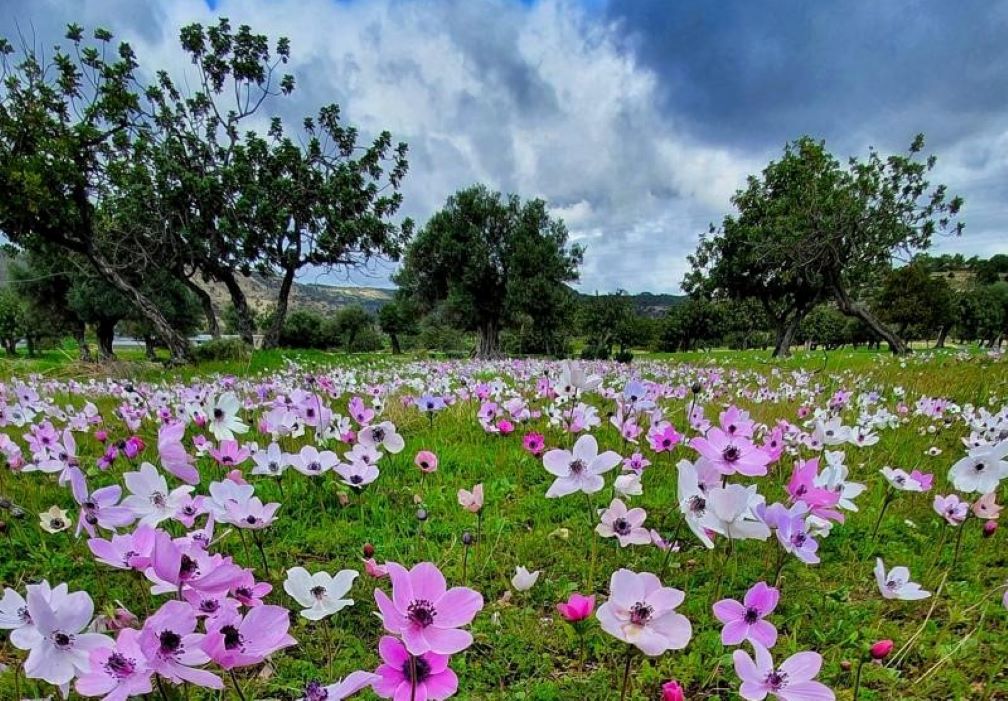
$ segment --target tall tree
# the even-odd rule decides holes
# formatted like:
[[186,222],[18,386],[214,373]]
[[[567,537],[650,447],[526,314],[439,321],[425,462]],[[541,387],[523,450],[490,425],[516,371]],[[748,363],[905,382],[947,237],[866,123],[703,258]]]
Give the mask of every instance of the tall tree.
[[[694,261],[694,278],[711,271],[712,285],[736,296],[750,295],[755,279],[793,292],[796,288],[811,293],[812,303],[830,296],[842,312],[860,320],[887,342],[894,353],[908,352],[907,343],[871,312],[858,295],[901,254],[908,259],[916,252],[928,248],[936,231],[960,234],[964,224],[952,221],[962,207],[962,198],[949,196],[945,185],[932,186],[927,179],[937,160],[932,156],[922,159],[923,136],[917,135],[907,153],[884,157],[872,148],[864,159],[851,158],[844,167],[827,151],[823,142],[804,137],[788,145],[780,161],[772,161],[758,177],[750,176],[745,190],[738,191],[732,201],[740,212],[709,239],[702,242]],[[807,312],[808,294],[776,294],[771,298],[788,316]],[[745,255],[735,255],[739,247]]]
[[517,195],[502,196],[479,184],[457,193],[449,198],[444,208],[432,217],[409,246],[396,280],[405,293],[429,310],[439,306],[463,329],[477,332],[478,340],[474,353],[482,359],[499,355],[499,335],[502,327],[518,314],[528,314],[535,323],[549,323],[556,304],[564,295],[564,283],[575,280],[584,252],[579,245],[568,243],[568,232],[562,220],[550,217],[545,202],[535,199],[523,203]]
[[308,265],[325,270],[356,268],[366,265],[374,256],[397,260],[412,231],[412,221],[406,218],[401,225],[390,220],[403,202],[399,188],[407,170],[406,143],[393,144],[391,134],[383,132],[369,144],[360,145],[356,128],[341,124],[339,106],[330,104],[319,111],[317,118],[304,119],[303,146],[284,134],[280,120],[273,120],[267,139],[252,134],[235,151],[234,163],[237,177],[244,185],[236,204],[242,226],[262,256],[257,267],[262,272],[281,277],[272,322],[263,341],[263,347],[276,347],[286,315],[290,293],[296,273]]
[[133,51],[127,43],[111,48],[112,34],[100,28],[94,32],[95,45],[86,45],[81,27],[71,24],[66,36],[72,47],[69,52],[57,47],[47,60],[39,48],[22,43],[18,57],[10,42],[1,38],[2,78],[0,85],[0,229],[15,247],[26,249],[54,246],[81,255],[107,282],[126,295],[155,328],[177,361],[191,356],[187,339],[173,328],[154,302],[128,279],[127,272],[135,267],[136,256],[153,247],[144,241],[125,242],[121,237],[102,237],[98,213],[99,202],[116,185],[114,174],[133,157],[133,144],[145,126],[135,86],[138,65]]
[[[166,223],[166,234],[173,238],[177,255],[172,264],[186,273],[183,277],[218,281],[226,287],[238,316],[239,334],[248,343],[252,343],[255,324],[252,311],[238,280],[261,263],[262,253],[256,232],[246,227],[235,207],[248,186],[246,169],[235,166],[235,154],[246,137],[246,125],[270,98],[291,93],[295,84],[292,75],[277,73],[289,59],[290,43],[281,36],[272,47],[267,37],[242,24],[235,32],[226,18],[221,18],[216,25],[205,27],[197,22],[181,28],[180,43],[195,69],[195,81],[181,89],[166,71],[158,71],[156,81],[145,90],[150,146],[145,152],[156,183],[155,198],[149,203]],[[207,310],[207,298],[200,296],[203,307]]]

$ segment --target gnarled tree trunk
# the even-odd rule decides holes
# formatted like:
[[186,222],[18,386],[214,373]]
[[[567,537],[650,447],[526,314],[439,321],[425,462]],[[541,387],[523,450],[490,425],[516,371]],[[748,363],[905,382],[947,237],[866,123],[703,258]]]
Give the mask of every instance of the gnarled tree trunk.
[[92,359],[90,347],[86,339],[86,328],[84,323],[80,322],[76,323],[72,322],[72,332],[79,349],[79,360],[89,363]]
[[115,357],[113,345],[116,320],[103,319],[95,324],[99,355],[103,359],[114,359]]
[[207,329],[212,338],[220,338],[221,334],[220,326],[213,305],[212,299],[208,293],[194,281],[191,278],[183,277],[183,281],[187,288],[191,290],[199,301],[207,322]]
[[858,318],[874,332],[888,343],[893,354],[902,355],[910,352],[909,346],[897,334],[892,331],[864,306],[852,299],[843,285],[839,280],[833,280],[830,286],[840,311],[846,315]]
[[235,273],[225,268],[215,270],[216,276],[226,287],[230,295],[236,311],[239,335],[243,341],[251,346],[254,346],[254,322],[251,311],[244,293],[239,285]]
[[[86,254],[88,259],[99,273],[111,284],[125,294],[136,306],[144,317],[153,324],[159,335],[170,351],[172,360],[176,362],[188,361],[192,359],[190,343],[184,336],[174,329],[154,303],[120,274],[104,257],[98,254],[93,250],[88,250]],[[111,346],[107,349],[111,352]]]

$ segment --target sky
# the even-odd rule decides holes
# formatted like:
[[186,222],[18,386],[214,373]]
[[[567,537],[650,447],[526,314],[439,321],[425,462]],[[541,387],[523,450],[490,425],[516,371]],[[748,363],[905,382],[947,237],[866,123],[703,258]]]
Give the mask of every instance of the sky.
[[[730,195],[795,138],[806,134],[823,139],[838,158],[865,154],[870,145],[889,152],[904,150],[919,131],[939,159],[934,178],[965,198],[963,238],[938,240],[935,251],[987,255],[1008,250],[1008,0],[811,2],[772,0],[425,0],[1,0],[0,36],[27,36],[43,47],[61,42],[66,22],[105,27],[133,45],[142,67],[164,67],[177,76],[192,75],[178,45],[178,28],[190,22],[213,23],[219,15],[272,37],[289,36],[296,91],[271,107],[294,124],[326,103],[339,102],[345,119],[367,136],[387,129],[410,146],[410,170],[405,182],[403,212],[422,224],[454,192],[477,181],[525,197],[543,197],[587,251],[577,287],[583,291],[678,292],[698,235],[731,211]],[[387,286],[393,266],[381,265],[351,274],[311,271],[300,281]]]

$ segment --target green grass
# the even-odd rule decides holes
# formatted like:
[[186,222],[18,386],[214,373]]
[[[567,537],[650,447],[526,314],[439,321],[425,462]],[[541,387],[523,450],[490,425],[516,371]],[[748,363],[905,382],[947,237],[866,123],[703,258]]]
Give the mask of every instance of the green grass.
[[[332,474],[313,481],[290,470],[284,478],[284,495],[269,478],[255,481],[257,496],[283,504],[278,522],[264,533],[274,588],[269,601],[296,608],[282,589],[282,571],[297,564],[315,570],[361,569],[362,544],[373,543],[378,561],[435,561],[453,585],[462,583],[463,532],[476,530],[476,517],[457,506],[456,491],[482,481],[487,493],[481,540],[468,556],[468,584],[482,592],[487,604],[472,626],[476,644],[453,660],[462,699],[617,699],[624,648],[593,624],[589,629],[587,665],[580,667],[574,633],[555,616],[554,604],[574,590],[605,595],[609,574],[620,567],[659,572],[663,555],[651,547],[622,548],[589,532],[584,496],[544,499],[551,479],[538,460],[521,450],[522,426],[510,437],[485,435],[474,418],[479,405],[463,401],[437,416],[432,425],[415,410],[389,399],[385,412],[408,441],[404,452],[381,460],[382,477],[359,498],[345,493]],[[846,447],[852,478],[870,485],[856,512],[820,544],[821,565],[805,566],[791,557],[783,568],[780,605],[771,619],[782,633],[773,655],[778,662],[796,650],[815,649],[826,658],[820,678],[843,699],[852,698],[853,672],[844,669],[874,640],[887,637],[910,650],[894,664],[864,666],[861,700],[1008,698],[1004,661],[1008,655],[1008,615],[995,592],[1008,575],[1004,528],[985,540],[975,519],[969,521],[958,566],[953,569],[951,540],[938,552],[945,525],[930,507],[933,494],[950,492],[945,472],[962,453],[963,426],[914,417],[897,429],[881,431],[879,444],[866,448]],[[685,383],[697,367],[721,367],[733,391],[707,403],[709,417],[733,400],[764,422],[796,419],[798,400],[759,404],[734,392],[792,380],[796,368],[812,370],[821,406],[835,390],[905,389],[909,404],[924,394],[997,408],[1008,400],[1008,365],[977,354],[925,353],[902,360],[868,350],[802,354],[781,363],[768,363],[765,353],[715,352],[673,356],[639,356],[643,367],[680,364]],[[687,649],[652,659],[636,658],[630,699],[658,699],[661,682],[678,678],[691,698],[737,698],[738,681],[710,608],[718,597],[740,598],[755,581],[774,579],[777,542],[741,541],[730,558],[722,547],[707,552],[684,528],[679,534],[688,547],[673,557],[663,582],[687,592],[681,611],[692,621],[694,636]],[[40,531],[36,514],[55,504],[71,509],[72,496],[38,473],[18,475],[3,470],[0,492],[28,511],[27,519],[6,519],[7,534],[0,539],[0,583],[16,587],[44,577],[90,591],[100,609],[120,601],[141,616],[158,604],[142,593],[143,579],[96,564],[82,541]],[[297,698],[308,679],[332,680],[356,669],[374,669],[381,628],[371,594],[376,582],[362,574],[351,593],[357,603],[321,626],[298,619],[291,630],[300,645],[276,656],[270,666],[238,672],[248,699]],[[350,366],[373,382],[394,374],[415,378],[418,366],[383,355],[350,357],[321,353],[256,353],[249,364],[218,364],[168,371],[138,362],[116,367],[116,374],[136,382],[185,383],[197,375],[230,374],[243,378],[280,373],[291,358],[303,364],[298,372]],[[668,535],[677,527],[675,462],[696,454],[682,446],[670,455],[653,456],[644,477],[644,495],[632,501],[648,510],[647,524]],[[900,494],[886,512],[877,541],[869,539],[885,491],[878,470],[885,464],[936,473],[935,490],[925,495]],[[886,602],[879,594],[871,572],[877,554],[890,566],[902,564],[936,596],[922,602]],[[37,360],[18,360],[2,367],[11,377],[37,373],[56,379],[100,371],[69,363],[64,354],[50,351]],[[255,549],[232,532],[218,547],[265,577]],[[787,457],[759,486],[769,502],[782,500],[791,462]],[[527,593],[511,592],[509,581],[516,564],[544,571],[537,585]],[[422,487],[412,457],[422,448],[437,452],[441,465]],[[594,431],[602,447],[629,454],[606,421]],[[139,460],[156,461],[156,428],[147,422],[140,432],[149,446]],[[570,445],[570,438],[538,421],[530,428],[547,433],[547,446]],[[100,451],[94,440],[78,438],[83,465],[92,465]],[[111,417],[114,402],[99,400],[113,437],[125,437],[125,428]],[[682,430],[684,401],[663,400],[669,417]],[[116,482],[128,465],[121,459],[112,473],[92,477],[97,486]],[[0,674],[0,699],[14,698],[14,675]],[[332,678],[327,672],[327,634],[330,627],[336,644]],[[21,681],[25,697],[43,696],[53,690]],[[24,659],[5,642],[0,661],[13,665]],[[219,479],[220,470],[206,457],[198,461],[203,474]],[[59,393],[57,403],[81,405],[83,398]],[[415,516],[419,501],[430,516],[421,527]],[[609,487],[592,499],[600,507],[610,500]],[[344,414],[349,394],[330,403]],[[593,397],[603,417],[612,403]],[[20,442],[23,429],[1,429]],[[933,445],[943,450],[936,458],[924,454]],[[217,698],[190,690],[188,698]],[[597,556],[592,578],[590,562],[593,545]],[[306,440],[284,443],[291,450]]]

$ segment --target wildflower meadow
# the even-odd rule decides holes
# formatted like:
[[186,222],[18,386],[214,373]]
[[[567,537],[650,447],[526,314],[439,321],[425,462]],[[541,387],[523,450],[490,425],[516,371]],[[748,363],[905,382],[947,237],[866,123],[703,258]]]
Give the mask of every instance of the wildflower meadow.
[[313,354],[118,376],[74,374],[73,366],[16,363],[0,385],[1,698],[202,699],[540,699],[778,699],[782,701],[1008,698],[1008,558],[999,519],[1008,469],[1008,366],[999,352],[928,351],[905,357],[838,351],[827,357],[809,352],[775,364],[738,352],[642,358],[635,361],[443,360]]

